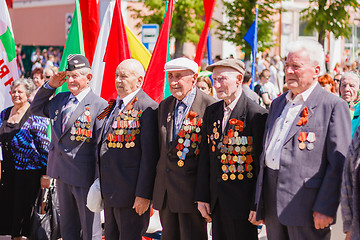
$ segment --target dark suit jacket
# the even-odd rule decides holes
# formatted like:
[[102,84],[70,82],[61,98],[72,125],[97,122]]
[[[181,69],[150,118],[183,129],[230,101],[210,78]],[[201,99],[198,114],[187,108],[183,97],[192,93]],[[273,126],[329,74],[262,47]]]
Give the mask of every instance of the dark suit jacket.
[[158,158],[157,119],[157,111],[158,104],[154,101],[141,89],[136,95],[137,99],[133,106],[133,110],[144,110],[139,120],[140,121],[139,134],[135,135],[135,146],[131,148],[109,148],[107,137],[109,133],[113,133],[112,125],[113,121],[108,123],[105,130],[105,124],[109,116],[105,120],[101,135],[102,136],[99,140],[99,163],[101,190],[106,206],[121,208],[124,207],[132,207],[136,196],[148,199],[152,199],[152,192],[154,183],[156,163]]
[[[343,165],[345,158],[351,139],[351,122],[348,107],[345,101],[321,88],[322,87],[318,84],[305,102],[299,114],[296,118],[285,141],[281,151],[277,188],[277,211],[280,222],[285,225],[292,226],[313,226],[313,210],[334,218],[335,218],[340,196],[340,188]],[[270,110],[266,126],[264,144],[264,151],[260,159],[260,171],[257,184],[256,202],[257,204],[257,218],[262,219],[264,215],[262,190],[265,164],[265,150],[268,146],[274,130],[273,126],[276,120],[281,114],[287,102],[285,93],[273,101]],[[310,150],[306,149],[300,151],[298,138],[301,132],[311,132],[315,133],[316,139],[314,143],[314,149]],[[309,111],[308,121],[305,125],[297,126],[303,107],[307,107]]]
[[[167,193],[167,204],[172,212],[183,213],[192,213],[198,209],[194,201],[194,195],[198,162],[198,155],[195,154],[194,149],[190,147],[190,152],[186,155],[184,167],[179,167],[177,164],[179,158],[176,153],[179,151],[176,148],[178,142],[179,136],[176,137],[174,141],[172,141],[173,137],[174,115],[176,100],[172,95],[161,102],[159,106],[159,133],[160,155],[156,170],[156,177],[154,189],[154,201],[153,199],[154,208],[159,210],[162,209],[165,199],[165,193]],[[215,102],[215,99],[208,95],[197,89],[195,98],[190,110],[195,112],[198,114],[198,118],[202,118],[205,111],[206,107]],[[201,131],[198,136],[202,135]]]
[[[61,109],[67,102],[70,92],[60,93],[50,100],[50,97],[54,94],[55,90],[51,90],[41,87],[35,97],[30,107],[30,111],[35,115],[50,118],[51,126],[51,142],[49,148],[48,162],[47,169],[47,174],[51,177],[56,179],[60,178],[64,182],[73,186],[88,187],[94,182],[96,174],[96,140],[99,135],[102,123],[95,117],[101,113],[106,106],[106,101],[90,91],[78,105],[68,121],[64,132],[62,132],[62,126]],[[70,128],[74,126],[75,121],[79,118],[84,115],[86,107],[90,107],[89,113],[91,117],[90,128],[92,131],[92,136],[89,142],[85,140],[81,141],[71,140]]]
[[[251,207],[254,211],[254,205],[256,181],[258,170],[258,163],[260,155],[262,151],[262,144],[266,118],[267,118],[267,110],[261,107],[250,99],[242,92],[238,102],[231,114],[229,119],[237,119],[244,122],[244,128],[239,136],[253,136],[252,154],[253,160],[252,167],[253,178],[248,178],[244,172],[244,179],[240,180],[237,178],[234,180],[229,179],[225,181],[222,178],[223,172],[221,168],[223,164],[220,161],[221,153],[217,146],[220,142],[221,137],[213,140],[216,142],[215,148],[215,152],[212,151],[212,144],[208,142],[208,137],[213,134],[214,122],[220,121],[220,127],[218,131],[222,136],[222,129],[221,124],[224,114],[224,101],[219,102],[208,107],[205,112],[203,130],[205,136],[209,136],[202,139],[201,149],[196,188],[196,201],[206,202],[210,204],[212,211],[218,201],[223,212],[227,212],[233,219],[246,218],[247,220]],[[234,128],[228,122],[225,128],[224,134],[227,134],[230,128]]]

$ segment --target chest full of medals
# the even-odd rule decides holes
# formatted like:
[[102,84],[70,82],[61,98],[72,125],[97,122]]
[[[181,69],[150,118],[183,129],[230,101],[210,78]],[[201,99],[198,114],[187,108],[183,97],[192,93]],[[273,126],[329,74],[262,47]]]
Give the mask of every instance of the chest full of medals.
[[84,113],[80,115],[76,121],[74,123],[70,130],[70,135],[71,133],[70,140],[73,141],[84,141],[84,140],[89,143],[91,140],[92,134],[91,125],[92,119],[90,113],[90,106],[86,106],[85,109]]
[[184,120],[183,124],[178,134],[177,140],[177,144],[176,148],[177,150],[177,156],[179,160],[177,162],[178,167],[184,167],[185,163],[186,156],[193,152],[197,157],[200,152],[199,145],[201,141],[201,133],[202,119],[197,116],[197,113],[190,111],[186,116]]
[[126,109],[117,116],[111,126],[113,132],[108,134],[107,139],[108,148],[125,148],[127,149],[135,147],[135,140],[138,134],[140,134],[140,118],[143,112],[142,110],[138,110],[132,109],[128,110]]
[[243,180],[247,178],[252,180],[253,176],[253,136],[247,136],[243,135],[244,125],[243,121],[235,119],[230,119],[229,121],[230,129],[222,134],[219,131],[221,125],[221,121],[214,122],[212,131],[211,135],[208,135],[208,142],[212,152],[217,154],[217,158],[220,162],[221,170],[221,179],[224,181],[229,181]]

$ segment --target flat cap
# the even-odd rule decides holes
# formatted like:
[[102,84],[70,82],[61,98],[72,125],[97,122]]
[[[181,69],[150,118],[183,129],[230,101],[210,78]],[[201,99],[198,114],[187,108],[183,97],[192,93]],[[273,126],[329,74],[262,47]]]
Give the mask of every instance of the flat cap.
[[178,58],[171,60],[165,64],[164,70],[167,72],[169,71],[173,71],[190,70],[194,72],[194,73],[198,73],[199,67],[197,63],[192,60],[189,59],[184,57],[179,57],[181,58]]
[[78,54],[70,54],[67,59],[67,67],[66,71],[71,71],[83,68],[90,68],[90,65],[86,57],[82,55]]
[[246,70],[245,69],[245,65],[241,60],[233,59],[225,59],[214,63],[208,66],[206,69],[207,70],[212,72],[214,68],[219,66],[226,67],[230,67],[243,74],[244,74]]

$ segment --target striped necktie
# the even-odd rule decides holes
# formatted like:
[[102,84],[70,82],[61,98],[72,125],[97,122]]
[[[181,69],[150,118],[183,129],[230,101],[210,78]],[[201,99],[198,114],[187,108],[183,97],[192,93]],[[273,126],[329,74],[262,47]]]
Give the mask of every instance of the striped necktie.
[[62,132],[64,132],[65,128],[66,125],[71,116],[74,111],[78,101],[77,100],[75,97],[72,97],[64,107],[62,111]]

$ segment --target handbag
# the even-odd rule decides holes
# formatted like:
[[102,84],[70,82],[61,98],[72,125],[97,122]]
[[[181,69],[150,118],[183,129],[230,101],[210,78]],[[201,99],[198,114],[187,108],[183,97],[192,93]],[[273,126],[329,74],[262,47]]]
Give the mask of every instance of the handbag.
[[56,240],[61,238],[60,231],[59,211],[57,208],[58,204],[57,203],[57,197],[55,185],[53,179],[50,187],[45,194],[45,201],[44,213],[42,213],[43,193],[44,190],[40,189],[37,200],[34,205],[32,216],[32,222],[30,240]]

